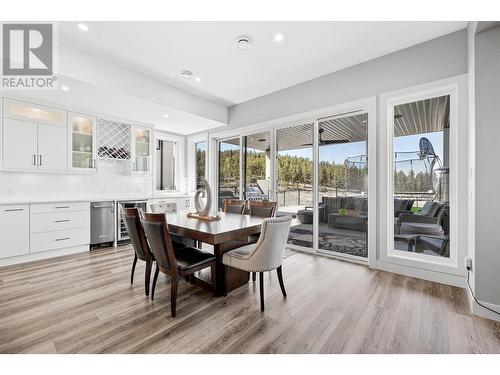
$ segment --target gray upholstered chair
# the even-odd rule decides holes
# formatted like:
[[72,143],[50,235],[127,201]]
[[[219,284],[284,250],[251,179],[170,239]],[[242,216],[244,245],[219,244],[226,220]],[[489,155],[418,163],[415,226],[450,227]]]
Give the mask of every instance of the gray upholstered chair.
[[[395,218],[395,234],[405,233],[426,234],[438,234],[442,230],[433,230],[430,232],[427,230],[433,226],[440,226],[445,207],[443,203],[435,201],[427,201],[424,205],[420,212],[415,214],[407,213],[401,213],[398,218]],[[409,231],[404,229],[406,222],[411,229]],[[422,231],[418,231],[418,224],[422,224]]]
[[224,265],[249,272],[259,272],[260,296],[261,311],[264,311],[264,272],[276,269],[281,290],[284,297],[286,297],[286,293],[282,276],[282,260],[288,237],[292,217],[286,216],[275,218],[268,218],[263,220],[261,232],[259,239],[256,244],[249,244],[225,253],[222,260]]

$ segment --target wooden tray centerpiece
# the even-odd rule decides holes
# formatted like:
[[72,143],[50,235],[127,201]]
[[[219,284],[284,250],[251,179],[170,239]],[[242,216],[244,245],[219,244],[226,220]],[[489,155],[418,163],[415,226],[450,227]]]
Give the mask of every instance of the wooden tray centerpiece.
[[188,214],[187,212],[187,217],[191,218],[195,218],[199,220],[208,221],[216,221],[221,220],[221,217],[218,215],[206,215],[200,214],[196,212],[189,212]]

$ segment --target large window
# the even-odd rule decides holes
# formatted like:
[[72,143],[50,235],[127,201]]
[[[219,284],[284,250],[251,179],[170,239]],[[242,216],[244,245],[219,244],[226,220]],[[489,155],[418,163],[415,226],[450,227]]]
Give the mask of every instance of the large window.
[[269,199],[269,193],[271,188],[270,183],[270,173],[271,161],[270,156],[271,148],[271,136],[270,132],[264,132],[243,137],[244,147],[244,158],[243,171],[245,184],[244,189],[244,198],[248,200],[258,200]]
[[393,171],[394,197],[394,249],[401,253],[416,253],[431,257],[450,258],[450,204],[449,192],[450,170],[449,166],[450,132],[450,95],[445,95],[401,104],[394,106]]
[[195,154],[196,185],[196,189],[200,188],[200,180],[202,177],[206,177],[206,168],[207,146],[207,141],[195,142],[195,150],[196,156]]
[[171,141],[162,139],[157,139],[155,142],[155,163],[156,167],[155,176],[156,191],[172,191],[176,190],[176,165],[177,144]]
[[238,199],[240,196],[240,141],[238,136],[237,137],[219,142],[219,166],[218,201],[219,209],[223,209],[225,199]]

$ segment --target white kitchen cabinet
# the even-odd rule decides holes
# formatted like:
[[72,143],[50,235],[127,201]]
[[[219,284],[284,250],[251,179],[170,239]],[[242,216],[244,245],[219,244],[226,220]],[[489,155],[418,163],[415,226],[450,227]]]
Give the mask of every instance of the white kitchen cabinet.
[[44,124],[20,120],[4,119],[3,156],[3,169],[24,170],[67,171],[67,129],[64,127]]
[[152,144],[151,130],[150,129],[133,126],[131,132],[132,130],[131,156],[132,162],[132,175],[147,175],[151,174]]
[[30,209],[30,253],[36,253],[70,247],[85,245],[90,243],[90,202],[59,202],[57,203],[31,204]]
[[0,258],[4,258],[16,256],[24,255],[29,253],[30,238],[29,223],[29,205],[7,205],[5,206],[0,206]]
[[63,171],[67,169],[67,128],[50,125],[38,124],[38,170],[55,171]]
[[69,154],[68,152],[69,168],[72,170],[83,172],[92,173],[96,173],[96,165],[95,161],[97,156],[96,139],[96,118],[91,116],[74,113],[68,113],[68,136]]
[[32,122],[9,119],[4,119],[3,156],[3,165],[5,169],[36,170],[38,162],[37,141],[37,124]]

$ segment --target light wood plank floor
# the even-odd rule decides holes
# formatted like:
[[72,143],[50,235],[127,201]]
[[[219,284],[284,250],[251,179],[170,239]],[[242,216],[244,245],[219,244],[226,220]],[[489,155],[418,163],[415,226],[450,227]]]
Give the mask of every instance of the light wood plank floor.
[[169,289],[165,276],[160,275],[154,303],[144,296],[144,263],[138,262],[134,286],[129,281],[133,252],[130,246],[111,249],[8,267],[0,269],[0,353],[500,353],[500,323],[470,316],[465,290],[384,272],[370,270],[363,266],[326,258],[297,253],[286,258],[283,265],[284,279],[289,298],[282,298],[275,273],[265,276],[266,312],[260,313],[258,283],[252,282],[222,298],[215,298],[209,293],[182,281],[179,290],[177,318],[170,318]]

